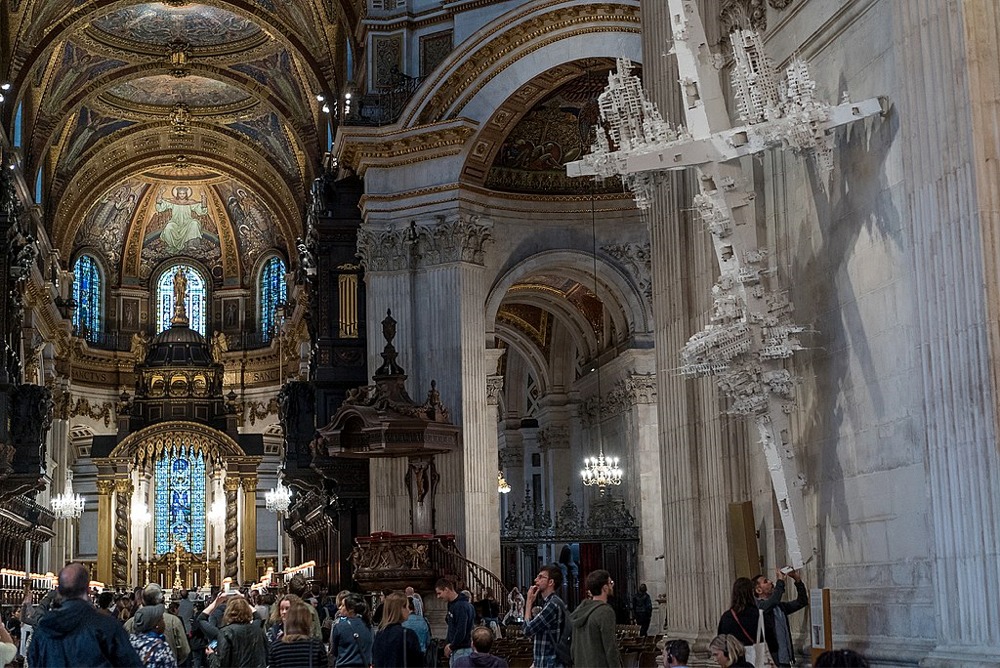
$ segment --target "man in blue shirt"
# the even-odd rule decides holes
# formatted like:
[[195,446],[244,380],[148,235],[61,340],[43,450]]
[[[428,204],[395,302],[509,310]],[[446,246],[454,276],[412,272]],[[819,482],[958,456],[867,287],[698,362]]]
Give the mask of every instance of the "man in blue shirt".
[[[565,605],[556,593],[562,586],[562,573],[558,565],[553,564],[542,567],[535,579],[534,585],[529,588],[525,608],[525,622],[523,628],[524,637],[534,637],[533,652],[534,668],[562,668],[565,664],[560,660],[556,649],[565,624],[568,624]],[[536,616],[533,611],[537,598],[541,609]]]
[[447,578],[442,578],[437,581],[435,588],[437,598],[446,601],[448,605],[446,643],[444,650],[445,655],[450,661],[449,665],[453,666],[458,658],[472,653],[471,636],[475,618],[475,611],[473,606],[466,595],[458,593],[454,581]]

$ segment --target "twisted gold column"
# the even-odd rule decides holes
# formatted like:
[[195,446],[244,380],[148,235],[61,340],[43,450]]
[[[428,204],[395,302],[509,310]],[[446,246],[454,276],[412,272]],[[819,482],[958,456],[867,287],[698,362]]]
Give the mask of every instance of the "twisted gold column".
[[117,587],[123,587],[128,585],[129,563],[130,514],[131,498],[134,488],[131,480],[115,480],[115,490],[117,495],[113,564],[113,584]]
[[239,488],[239,479],[235,476],[231,475],[226,478],[224,485],[226,504],[225,543],[225,572],[223,577],[231,577],[234,581],[237,579],[239,550],[237,514],[238,510],[237,501],[237,492]]

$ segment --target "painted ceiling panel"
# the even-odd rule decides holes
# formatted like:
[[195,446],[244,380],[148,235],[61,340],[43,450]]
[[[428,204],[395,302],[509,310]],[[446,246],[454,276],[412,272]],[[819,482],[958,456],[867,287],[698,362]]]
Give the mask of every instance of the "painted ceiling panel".
[[106,91],[111,95],[136,104],[147,104],[172,107],[177,104],[185,104],[192,108],[220,106],[246,101],[251,97],[248,93],[227,83],[201,76],[191,75],[181,78],[165,74],[137,78],[117,85]]
[[70,173],[75,169],[84,153],[99,141],[117,131],[135,125],[135,122],[106,115],[96,110],[86,107],[81,107],[72,125],[72,129],[63,149],[57,171],[61,173]]
[[91,52],[68,40],[56,54],[46,98],[46,108],[57,109],[76,92],[90,81],[101,75],[118,68],[125,67],[128,63],[122,60],[107,58]]
[[278,116],[272,112],[259,117],[227,124],[229,128],[241,133],[251,139],[254,143],[263,145],[272,156],[279,161],[281,170],[298,174],[298,167],[291,142]]
[[281,50],[255,61],[233,65],[233,69],[251,77],[263,86],[272,89],[276,94],[292,111],[294,115],[301,118],[310,117],[312,112],[306,107],[305,99],[309,97],[302,89],[296,67],[290,54],[285,50]]
[[174,42],[182,41],[194,47],[218,46],[255,37],[262,33],[261,28],[249,19],[223,9],[200,4],[192,4],[174,7],[161,3],[145,3],[119,9],[93,21],[92,26],[114,38],[123,39],[139,43],[167,46]]

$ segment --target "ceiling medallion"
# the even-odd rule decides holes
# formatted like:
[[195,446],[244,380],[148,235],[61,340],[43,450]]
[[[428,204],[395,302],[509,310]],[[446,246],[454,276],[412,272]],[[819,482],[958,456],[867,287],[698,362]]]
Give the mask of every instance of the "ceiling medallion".
[[181,40],[177,40],[170,44],[170,54],[171,74],[177,78],[182,78],[187,76],[189,72],[188,67],[188,60],[191,54],[190,44]]
[[174,135],[187,135],[190,131],[189,125],[191,118],[191,114],[187,105],[182,103],[178,103],[171,112],[170,116]]

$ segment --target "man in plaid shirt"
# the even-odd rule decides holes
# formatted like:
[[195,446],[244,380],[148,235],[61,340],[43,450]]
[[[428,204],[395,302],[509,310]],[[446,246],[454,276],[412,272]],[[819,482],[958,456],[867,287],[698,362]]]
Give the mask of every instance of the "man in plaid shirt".
[[[562,587],[562,573],[558,565],[552,564],[542,567],[528,591],[525,609],[525,621],[522,632],[525,636],[534,638],[533,649],[534,668],[562,668],[564,665],[557,656],[556,647],[564,625],[568,623],[565,613],[565,605],[555,592]],[[540,610],[536,616],[532,610],[539,596]]]

